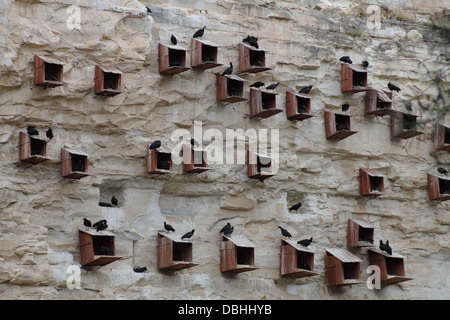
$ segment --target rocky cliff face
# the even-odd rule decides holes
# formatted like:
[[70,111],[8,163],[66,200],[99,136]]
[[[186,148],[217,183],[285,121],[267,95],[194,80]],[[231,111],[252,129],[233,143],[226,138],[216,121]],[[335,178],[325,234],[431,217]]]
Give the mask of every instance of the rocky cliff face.
[[[449,44],[423,24],[431,19],[439,19],[447,14],[444,1],[343,1],[168,1],[104,0],[71,2],[60,0],[18,1],[0,0],[0,248],[0,295],[2,299],[348,299],[449,299],[449,202],[428,201],[427,173],[436,173],[433,143],[434,123],[425,123],[421,129],[425,134],[406,140],[391,139],[389,116],[377,117],[364,115],[365,93],[342,93],[339,57],[349,55],[356,64],[369,60],[368,86],[384,90],[389,80],[403,89],[394,95],[392,109],[405,112],[405,101],[413,99],[413,113],[426,118],[416,102],[425,87],[432,96],[435,92],[429,71],[448,70]],[[167,145],[176,128],[193,132],[194,121],[201,121],[203,131],[217,128],[225,137],[225,129],[279,129],[279,173],[263,182],[248,180],[246,164],[210,164],[209,171],[199,174],[185,174],[182,165],[173,165],[173,175],[151,175],[146,172],[147,145],[158,139]],[[311,84],[311,118],[300,122],[287,121],[285,112],[266,119],[250,118],[249,101],[228,104],[216,102],[216,72],[221,72],[232,62],[239,69],[238,45],[247,34],[258,36],[260,46],[266,50],[266,64],[271,70],[253,74],[238,74],[245,79],[244,96],[248,98],[248,85],[259,79],[267,84],[278,82],[277,108],[285,110],[285,94]],[[405,257],[405,273],[414,280],[373,290],[366,288],[367,248],[347,249],[347,220],[362,219],[373,224],[375,241],[389,239],[394,251]],[[218,60],[224,66],[206,70],[192,69],[176,75],[161,75],[158,71],[158,43],[169,44],[171,33],[178,37],[178,45],[190,49],[193,32],[206,25],[204,39],[219,44]],[[67,267],[81,264],[78,230],[85,216],[93,222],[107,218],[109,229],[115,233],[115,251],[122,259],[101,267],[82,268],[80,289],[67,289]],[[157,235],[166,220],[181,234],[194,228],[193,259],[197,266],[171,274],[157,270]],[[234,226],[235,233],[250,239],[255,244],[254,259],[258,269],[233,276],[220,273],[219,231],[228,221]],[[316,276],[298,279],[280,277],[280,225],[288,229],[296,240],[312,237]],[[324,248],[345,248],[361,258],[362,284],[339,288],[326,286]],[[43,138],[46,128],[53,128],[54,138],[47,143],[47,161],[34,165],[19,161],[19,132],[26,132],[27,125],[35,125]],[[64,86],[44,89],[34,85],[34,55],[53,57],[63,63]],[[343,103],[348,101],[354,135],[338,142],[326,140],[323,110],[339,112]],[[77,148],[88,154],[89,176],[78,180],[61,178],[61,147]],[[107,98],[94,95],[94,65],[113,67],[122,72],[121,94]],[[360,168],[374,168],[385,176],[385,195],[373,199],[359,194]],[[99,200],[108,202],[113,194],[120,200],[118,208],[98,207]],[[289,212],[287,208],[301,200],[301,210]],[[133,266],[148,266],[145,273],[133,273]],[[448,153],[438,152],[439,160],[449,162]],[[374,12],[379,15],[379,29],[372,24]],[[448,115],[439,122],[450,124]],[[153,11],[147,15],[144,3]]]

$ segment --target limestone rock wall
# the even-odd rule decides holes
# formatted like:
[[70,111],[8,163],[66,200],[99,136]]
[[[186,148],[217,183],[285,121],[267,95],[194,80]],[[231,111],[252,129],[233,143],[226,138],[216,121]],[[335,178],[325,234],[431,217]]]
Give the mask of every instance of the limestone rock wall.
[[[450,299],[450,279],[449,202],[433,202],[428,199],[426,174],[436,172],[432,140],[434,124],[424,124],[423,135],[407,140],[391,140],[389,118],[364,116],[364,93],[346,94],[341,93],[339,56],[348,55],[357,63],[367,59],[370,63],[369,86],[381,89],[391,80],[403,89],[395,95],[393,109],[404,111],[402,101],[416,98],[433,81],[428,71],[449,69],[449,45],[423,23],[449,14],[444,1],[323,1],[313,0],[291,1],[198,1],[52,0],[24,1],[2,0],[0,6],[0,296],[4,299],[384,299]],[[167,143],[174,129],[184,128],[193,133],[194,121],[202,121],[203,129],[278,129],[280,133],[280,171],[263,183],[248,180],[245,164],[213,164],[210,171],[198,175],[183,173],[181,165],[174,165],[175,175],[154,176],[146,173],[146,146],[158,138]],[[311,93],[313,118],[298,123],[287,121],[285,112],[264,120],[250,118],[248,101],[231,104],[217,103],[215,72],[222,72],[230,62],[238,66],[238,43],[248,34],[258,36],[260,46],[268,50],[266,64],[273,69],[257,74],[241,74],[247,81],[244,95],[248,98],[248,85],[259,79],[267,84],[279,81],[277,107],[285,110],[285,93],[311,84],[315,87]],[[375,225],[375,241],[388,238],[395,251],[405,257],[406,274],[414,280],[370,291],[364,283],[368,264],[366,249],[348,249],[363,260],[361,265],[363,284],[335,289],[326,285],[324,257],[326,247],[346,247],[348,218],[363,219]],[[191,36],[201,26],[207,26],[203,39],[219,44],[218,59],[225,66],[207,70],[192,69],[179,75],[167,76],[158,74],[158,42],[169,43],[171,34],[175,34],[181,46],[189,48]],[[86,268],[81,270],[81,289],[67,289],[67,267],[80,264],[78,229],[84,216],[94,222],[104,218],[116,235],[116,253],[124,258],[100,268]],[[156,237],[166,220],[181,234],[195,228],[193,242],[195,267],[172,274],[158,272],[157,267]],[[285,226],[296,239],[315,237],[310,248],[315,252],[315,276],[296,280],[283,278],[279,275],[280,233],[277,225]],[[233,223],[236,233],[246,237],[256,244],[255,263],[260,269],[233,276],[220,274],[219,231],[226,222]],[[42,134],[51,126],[55,136],[47,145],[48,161],[34,166],[18,161],[19,132],[25,132],[27,125],[35,125]],[[34,86],[33,55],[49,55],[64,63],[64,85],[50,90]],[[345,101],[349,101],[353,127],[358,133],[342,141],[332,142],[325,138],[323,110],[339,111]],[[60,147],[75,147],[89,154],[89,177],[74,181],[61,178]],[[109,98],[94,96],[94,68],[96,64],[114,67],[122,72],[122,94]],[[375,168],[385,175],[385,195],[372,199],[359,196],[359,167]],[[369,4],[380,8],[381,27],[372,29],[367,26]],[[113,193],[120,200],[119,208],[101,208],[98,201],[108,201]],[[73,26],[74,3],[79,10],[79,28]],[[289,213],[288,208],[299,200],[303,205],[298,212]],[[132,266],[148,266],[145,273],[133,273]],[[449,161],[449,154],[439,153],[440,161]],[[413,112],[420,115],[419,105],[413,104]],[[153,12],[147,15],[144,4],[149,5]],[[441,122],[450,123],[448,114]]]

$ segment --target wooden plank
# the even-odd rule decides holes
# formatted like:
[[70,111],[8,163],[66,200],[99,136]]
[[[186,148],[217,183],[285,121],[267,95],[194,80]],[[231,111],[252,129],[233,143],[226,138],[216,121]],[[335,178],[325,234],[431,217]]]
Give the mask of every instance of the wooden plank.
[[326,136],[327,139],[331,139],[336,133],[336,123],[335,114],[331,112],[327,111],[324,111],[324,120]]
[[236,248],[232,241],[221,241],[220,244],[220,268],[221,272],[226,272],[234,270],[237,268],[237,259]]

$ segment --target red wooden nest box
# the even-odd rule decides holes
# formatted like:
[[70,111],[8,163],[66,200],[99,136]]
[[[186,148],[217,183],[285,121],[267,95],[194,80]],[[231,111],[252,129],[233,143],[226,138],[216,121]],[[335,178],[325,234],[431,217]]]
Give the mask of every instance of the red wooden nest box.
[[88,171],[88,155],[81,151],[75,149],[67,148],[61,148],[61,159],[62,173],[62,177],[67,178],[75,179],[79,179],[84,177],[89,176]]
[[278,94],[274,92],[263,91],[259,89],[250,88],[250,113],[251,117],[263,118],[267,118],[275,115],[282,112],[284,110],[276,108],[276,97]]
[[247,165],[248,177],[254,179],[266,179],[270,177],[274,176],[274,164],[275,166],[274,160],[270,157],[266,155],[262,155],[248,150],[247,153]]
[[115,255],[115,245],[114,241],[116,235],[110,231],[106,230],[97,231],[93,229],[83,230],[79,229],[80,250],[81,258],[81,266],[103,266],[110,263],[123,258]]
[[158,242],[157,247],[158,269],[163,270],[178,271],[183,269],[192,267],[198,265],[198,264],[193,263],[193,245],[191,241],[183,239],[178,235],[173,233],[159,232],[157,239]]
[[392,93],[374,89],[366,90],[365,103],[365,114],[377,116],[382,116],[387,115],[393,112],[392,107]]
[[63,63],[51,57],[45,56],[40,56],[34,55],[34,85],[41,86],[47,88],[51,88],[63,85]]
[[327,139],[336,140],[341,140],[346,138],[352,135],[357,133],[357,131],[351,131],[351,125],[350,121],[351,117],[350,115],[340,114],[335,113],[327,111],[324,111],[325,131]]
[[360,191],[361,195],[368,196],[379,196],[384,194],[384,180],[385,176],[373,169],[360,168],[359,172],[360,180]]
[[388,285],[406,281],[413,279],[405,276],[404,257],[400,255],[395,253],[389,254],[376,248],[371,248],[368,250],[369,256],[369,261],[370,265],[377,265],[380,269],[380,279],[382,285]]
[[150,173],[161,174],[165,174],[172,173],[172,156],[171,151],[163,147],[156,149],[149,149],[150,143],[147,146],[147,172]]
[[311,112],[311,98],[305,95],[295,93],[286,91],[286,115],[289,120],[304,120],[314,116],[310,114]]
[[256,246],[250,241],[243,237],[239,235],[232,235],[228,236],[222,236],[220,243],[220,272],[239,273],[254,270],[259,268],[254,265],[254,249]]
[[441,176],[431,175],[432,174],[427,174],[427,186],[429,198],[429,200],[433,200],[440,201],[450,200],[450,178],[445,178]]
[[317,275],[314,271],[314,253],[309,249],[298,244],[293,240],[281,239],[280,256],[280,275],[282,276],[296,278],[302,278]]
[[218,45],[206,40],[197,39],[192,37],[191,42],[191,67],[193,68],[208,69],[216,67],[223,65],[217,62],[218,50]]
[[341,69],[341,88],[342,92],[359,92],[369,90],[368,84],[367,77],[369,71],[363,68],[362,66],[346,64],[342,64]]
[[417,126],[417,120],[418,116],[413,115],[395,111],[391,113],[391,119],[390,123],[391,129],[391,138],[402,139],[408,139],[424,133],[416,130]]
[[40,138],[36,136],[29,136],[27,133],[21,132],[19,134],[19,160],[28,163],[37,164],[51,159],[47,157],[46,145],[47,147],[47,140]]
[[112,68],[107,68],[102,66],[96,65],[95,68],[95,79],[94,92],[96,95],[109,96],[114,96],[121,93],[121,80],[122,72],[116,69]]
[[245,80],[235,75],[227,75],[223,76],[219,73],[216,73],[217,85],[217,101],[222,102],[226,102],[231,103],[248,100],[243,97],[244,88],[244,84]]
[[272,69],[267,67],[266,66],[266,59],[265,55],[267,51],[261,48],[256,48],[252,46],[246,44],[240,43],[239,46],[239,70],[241,73],[245,72],[252,73],[256,73],[268,70]]
[[357,219],[348,219],[347,243],[347,247],[370,247],[374,246],[374,227],[369,223],[365,221]]
[[449,152],[450,152],[450,126],[442,124],[437,124],[436,126],[434,138],[434,146],[435,150],[443,150]]
[[160,73],[171,74],[177,74],[188,70],[191,68],[186,66],[186,60],[187,49],[181,47],[176,45],[170,45],[158,43],[158,49],[159,59],[158,57],[159,65],[158,63]]
[[361,278],[360,267],[360,263],[363,261],[352,253],[344,249],[336,248],[330,248],[325,250],[325,270],[328,286],[339,286],[352,285],[362,283]]
[[189,173],[200,173],[209,170],[207,160],[207,153],[204,149],[194,147],[191,145],[183,144],[183,164],[184,172]]

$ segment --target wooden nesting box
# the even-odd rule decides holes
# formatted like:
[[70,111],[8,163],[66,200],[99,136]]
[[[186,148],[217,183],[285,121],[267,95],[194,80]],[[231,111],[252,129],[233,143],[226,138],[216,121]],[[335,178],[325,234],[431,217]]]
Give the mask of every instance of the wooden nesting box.
[[217,67],[223,64],[217,63],[218,49],[218,45],[206,40],[196,39],[198,38],[191,38],[191,67],[194,68],[207,69]]
[[254,260],[254,249],[256,246],[250,241],[243,237],[239,235],[231,235],[229,236],[222,236],[220,243],[220,268],[221,272],[238,273],[254,270],[259,268],[255,267]]
[[121,77],[122,73],[118,70],[113,68],[107,68],[102,66],[96,65],[95,67],[94,92],[96,95],[109,96],[114,96],[121,93]]
[[374,89],[366,90],[365,103],[365,114],[370,115],[378,116],[382,116],[387,115],[393,112],[392,107],[392,93]]
[[280,256],[280,275],[283,276],[295,278],[300,278],[312,276],[317,275],[314,271],[314,252],[305,247],[298,244],[293,240],[281,239]]
[[377,171],[372,169],[361,168],[359,169],[360,183],[360,194],[362,195],[375,196],[379,196],[384,194],[384,175],[383,175]]
[[362,283],[361,279],[360,264],[363,261],[350,252],[344,249],[336,248],[329,248],[325,250],[325,269],[328,285],[329,286],[340,286],[357,284]]
[[400,255],[395,253],[389,254],[376,248],[370,248],[368,251],[369,257],[369,261],[370,265],[377,265],[380,269],[380,279],[382,285],[388,285],[406,281],[413,279],[405,276],[404,257]]
[[399,139],[408,139],[418,135],[424,134],[416,130],[417,126],[417,120],[418,116],[408,114],[396,111],[391,113],[391,137]]
[[314,116],[310,114],[311,112],[311,98],[305,95],[295,93],[286,91],[286,112],[288,120],[304,120]]
[[263,118],[267,118],[275,115],[282,112],[284,110],[276,108],[276,97],[278,94],[274,92],[263,91],[258,89],[250,88],[250,115],[253,117]]
[[186,66],[186,61],[187,49],[181,47],[176,45],[169,45],[158,43],[158,52],[159,56],[158,60],[159,72],[167,74],[177,74],[188,70],[191,68]]
[[61,148],[61,159],[62,173],[62,177],[66,178],[79,179],[84,177],[89,176],[88,171],[88,155],[81,151],[75,149],[67,148]]
[[172,173],[172,156],[171,151],[163,147],[156,149],[149,149],[150,143],[147,146],[147,173],[163,174]]
[[434,200],[441,201],[450,200],[450,178],[446,178],[434,175],[428,174],[427,175],[427,188],[428,190],[429,200]]
[[450,126],[442,124],[437,124],[436,126],[434,140],[434,146],[435,150],[443,150],[449,152],[450,152]]
[[183,144],[183,164],[184,172],[189,173],[200,173],[209,170],[207,160],[207,152],[200,148],[196,148],[191,145]]
[[244,87],[244,83],[246,80],[234,75],[227,75],[223,76],[219,73],[216,73],[217,85],[217,101],[222,102],[226,102],[231,103],[248,100],[243,97]]
[[19,134],[19,160],[25,162],[31,163],[33,164],[37,164],[50,159],[47,156],[46,148],[47,142],[45,139],[34,136],[29,136],[27,133],[21,132]]
[[192,267],[198,265],[198,264],[193,263],[193,245],[191,241],[183,239],[178,235],[173,233],[159,232],[157,239],[157,249],[158,269],[163,270],[178,271],[183,269]]
[[83,230],[79,229],[80,250],[81,258],[81,266],[102,266],[123,258],[115,255],[115,234],[107,230],[97,231],[94,229]]
[[249,150],[247,152],[247,161],[248,177],[254,179],[266,179],[270,177],[274,176],[273,171],[274,163],[272,158],[266,155],[257,154]]
[[51,88],[63,85],[63,63],[51,57],[44,56],[40,56],[34,55],[34,65],[35,69],[34,80],[34,84],[38,86],[48,87]]
[[346,64],[341,64],[341,88],[342,92],[359,92],[369,90],[367,78],[369,71],[363,68],[362,66]]
[[374,227],[369,223],[365,221],[357,219],[348,219],[347,247],[368,247],[374,246]]
[[350,122],[351,116],[343,114],[339,114],[327,111],[324,111],[325,130],[327,139],[337,140],[341,140],[346,138],[352,135],[357,133],[357,131],[351,131],[351,124]]
[[239,43],[239,70],[241,73],[245,72],[252,73],[256,73],[268,70],[272,69],[267,67],[266,66],[266,62],[265,55],[267,51],[261,48],[256,48],[252,46],[243,43]]

